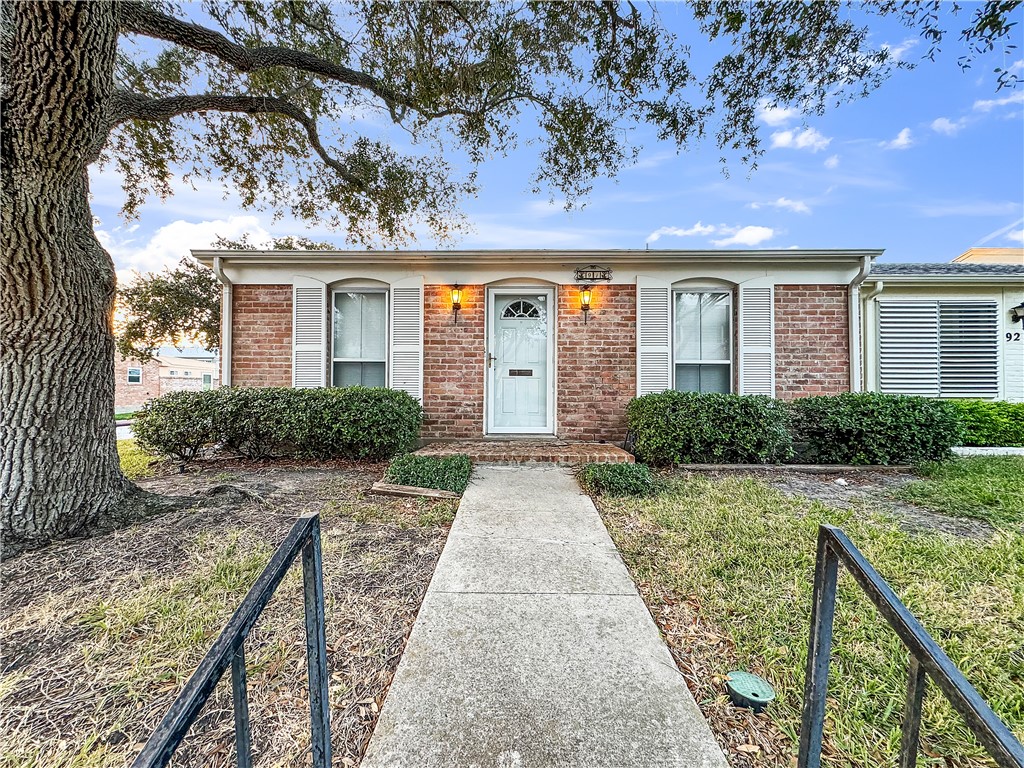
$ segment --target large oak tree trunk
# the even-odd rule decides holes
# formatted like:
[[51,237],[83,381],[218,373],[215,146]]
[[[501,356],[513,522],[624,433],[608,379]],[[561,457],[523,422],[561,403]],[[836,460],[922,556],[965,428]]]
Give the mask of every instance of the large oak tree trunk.
[[96,159],[110,129],[109,115],[117,41],[116,6],[106,2],[84,3],[19,2],[3,4],[2,238],[3,261],[0,288],[0,357],[2,533],[6,552],[92,530],[116,509],[133,487],[120,472],[115,440],[112,311],[116,283],[113,262],[94,235],[88,197],[87,166]]

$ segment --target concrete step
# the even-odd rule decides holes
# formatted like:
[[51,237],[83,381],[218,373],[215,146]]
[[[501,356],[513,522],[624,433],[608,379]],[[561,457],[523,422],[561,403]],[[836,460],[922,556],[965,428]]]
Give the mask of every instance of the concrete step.
[[556,440],[474,440],[433,442],[414,452],[418,455],[441,456],[464,454],[477,463],[501,463],[514,464],[532,462],[552,463],[562,465],[580,465],[590,463],[634,463],[634,456],[621,448],[611,443],[579,442]]

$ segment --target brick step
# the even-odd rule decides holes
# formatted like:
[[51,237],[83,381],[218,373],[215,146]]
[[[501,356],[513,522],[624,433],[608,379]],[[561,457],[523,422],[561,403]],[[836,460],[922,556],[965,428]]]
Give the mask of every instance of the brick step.
[[475,440],[434,442],[416,451],[416,455],[431,456],[449,456],[459,454],[467,455],[475,463],[507,463],[544,462],[565,465],[575,465],[591,463],[634,463],[634,457],[626,451],[610,443],[574,442],[555,440]]

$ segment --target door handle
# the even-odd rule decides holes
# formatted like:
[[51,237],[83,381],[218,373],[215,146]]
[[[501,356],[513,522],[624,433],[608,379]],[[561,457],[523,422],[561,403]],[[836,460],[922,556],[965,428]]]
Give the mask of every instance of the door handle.
[[487,362],[488,368],[489,368],[493,367],[493,363],[496,358],[493,354],[487,353]]

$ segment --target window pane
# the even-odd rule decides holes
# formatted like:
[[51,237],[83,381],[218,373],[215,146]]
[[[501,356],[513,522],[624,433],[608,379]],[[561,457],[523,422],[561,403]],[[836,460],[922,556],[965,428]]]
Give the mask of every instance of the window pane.
[[386,313],[386,294],[378,292],[372,293],[351,292],[335,294],[334,331],[333,357],[340,358],[372,359],[385,360]]
[[699,391],[699,365],[684,365],[676,364],[675,389],[682,392],[695,392]]
[[700,294],[690,293],[678,293],[676,297],[675,340],[675,355],[677,360],[684,359],[700,359]]
[[386,383],[385,374],[385,363],[335,362],[333,366],[333,385],[337,387],[361,386],[372,387],[384,387]]
[[731,393],[730,369],[730,365],[699,365],[700,392]]
[[687,364],[678,364],[674,367],[676,371],[675,382],[675,390],[683,392],[704,392],[731,393],[731,373],[729,365]]
[[728,360],[730,344],[730,323],[729,298],[727,294],[702,294],[701,299],[701,312],[700,343],[701,349],[700,360]]

